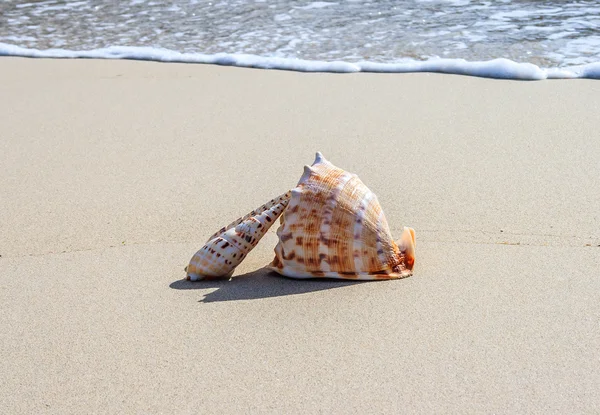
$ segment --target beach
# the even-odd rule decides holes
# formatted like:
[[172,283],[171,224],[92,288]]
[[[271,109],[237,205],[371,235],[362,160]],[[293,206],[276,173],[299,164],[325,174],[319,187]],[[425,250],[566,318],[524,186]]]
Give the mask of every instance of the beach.
[[[8,413],[595,413],[600,412],[600,142],[598,138],[600,82],[592,80],[513,81],[438,74],[301,73],[216,66],[131,61],[4,58],[0,58],[0,365],[0,406]],[[356,174],[377,195],[395,236],[407,225],[416,230],[416,264],[412,278],[372,282],[286,279],[262,268],[273,259],[276,225],[228,280],[183,282],[188,261],[214,231],[294,186],[318,150],[334,164]]]

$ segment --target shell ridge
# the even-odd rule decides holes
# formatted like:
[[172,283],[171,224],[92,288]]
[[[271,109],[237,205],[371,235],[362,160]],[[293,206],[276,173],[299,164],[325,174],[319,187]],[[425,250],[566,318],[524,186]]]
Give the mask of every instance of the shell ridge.
[[[260,240],[267,232],[271,226],[284,210],[288,203],[289,199],[275,204],[268,209],[257,215],[251,216],[241,223],[225,232],[221,237],[229,237],[231,242],[233,242],[244,254],[248,254],[257,244]],[[277,210],[281,208],[281,212]],[[270,212],[273,217],[271,217]]]
[[360,204],[359,213],[357,216],[354,227],[354,237],[353,254],[355,266],[355,270],[367,269],[368,265],[363,262],[368,258],[361,256],[361,251],[363,243],[362,238],[362,232],[364,225],[364,219],[366,211],[374,195],[372,192],[368,192],[365,198],[362,199]]
[[[337,200],[344,188],[353,177],[353,175],[345,171],[340,177],[337,185],[332,189],[331,193],[326,200],[326,205],[324,209],[321,221],[321,225],[319,231],[319,241],[323,241],[329,237],[331,230],[331,224]],[[331,271],[329,261],[333,256],[331,251],[336,247],[332,246],[328,246],[323,243],[318,243],[318,252],[319,258],[327,258],[327,261],[321,261],[320,270],[323,272],[327,272]]]
[[303,173],[297,185],[298,186],[308,181],[314,172],[311,166],[306,165],[305,164]]
[[210,236],[207,240],[207,242],[220,235],[224,233],[228,230],[235,227],[246,220],[251,217],[259,214],[284,201],[289,199],[291,195],[291,191],[287,191],[289,192],[284,193],[268,202],[253,210],[244,216],[240,217],[221,229]]
[[383,227],[382,224],[384,217],[383,210],[381,210],[377,221],[377,241],[376,239],[377,247],[377,252],[378,258],[381,264],[386,264],[387,260],[384,250],[383,244],[380,235],[381,232]]

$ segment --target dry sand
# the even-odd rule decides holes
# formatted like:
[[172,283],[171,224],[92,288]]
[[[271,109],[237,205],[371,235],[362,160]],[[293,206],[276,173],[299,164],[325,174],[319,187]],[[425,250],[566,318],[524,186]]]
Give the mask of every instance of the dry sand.
[[[600,401],[600,81],[515,82],[433,74],[307,74],[210,66],[119,61],[1,59],[0,64],[0,404],[3,413],[476,413],[599,413]],[[293,186],[317,149],[338,166],[356,173],[378,196],[395,235],[407,224],[417,232],[417,265],[410,279],[382,282],[294,281],[259,269],[272,259],[275,226],[229,281],[185,283],[183,267],[212,231]]]

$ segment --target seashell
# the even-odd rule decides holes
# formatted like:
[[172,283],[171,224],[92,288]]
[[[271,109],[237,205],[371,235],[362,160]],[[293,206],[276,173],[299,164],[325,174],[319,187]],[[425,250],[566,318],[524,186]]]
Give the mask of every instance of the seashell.
[[289,202],[291,193],[287,192],[272,200],[221,229],[210,237],[206,243],[192,258],[186,270],[187,274],[186,279],[193,281],[200,280],[206,277],[228,277],[232,275],[234,270],[257,244],[279,217]]
[[291,190],[291,198],[288,206],[281,217],[281,224],[277,232],[279,241],[275,249],[275,257],[269,268],[285,276],[295,278],[311,278],[318,277],[365,280],[403,278],[411,275],[414,262],[415,233],[413,229],[405,227],[399,242],[393,241],[388,224],[377,198],[357,176],[335,166],[324,158],[321,153],[317,153],[313,166],[306,166],[297,187]]

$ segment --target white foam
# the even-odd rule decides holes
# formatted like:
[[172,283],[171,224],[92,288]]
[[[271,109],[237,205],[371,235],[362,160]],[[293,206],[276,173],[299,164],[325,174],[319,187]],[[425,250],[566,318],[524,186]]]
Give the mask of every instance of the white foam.
[[436,58],[423,61],[402,58],[399,63],[383,63],[364,61],[355,63],[340,61],[322,61],[275,57],[263,57],[255,55],[219,53],[215,54],[183,53],[166,49],[147,47],[123,47],[119,46],[83,51],[78,51],[63,49],[53,49],[41,50],[0,43],[0,56],[11,56],[37,58],[65,58],[126,59],[168,62],[212,64],[265,69],[274,69],[304,72],[326,72],[345,73],[362,72],[395,73],[428,72],[465,75],[502,79],[531,80],[581,78],[600,79],[600,62],[564,68],[542,68],[530,63],[518,63],[508,59],[497,59],[486,61],[468,61],[461,59],[444,59]]
[[326,7],[333,6],[339,4],[336,2],[324,2],[316,1],[318,2],[313,2],[305,6],[296,6],[293,8],[300,9],[308,10],[313,9],[320,9]]
[[475,76],[492,78],[505,79],[539,80],[546,79],[546,74],[544,70],[535,65],[528,63],[519,63],[506,59],[498,59],[482,62],[471,62],[461,59],[431,59],[427,61],[415,61],[407,63],[395,64],[364,62],[361,63],[361,70],[367,72],[392,72],[396,73],[417,72],[434,72]]

